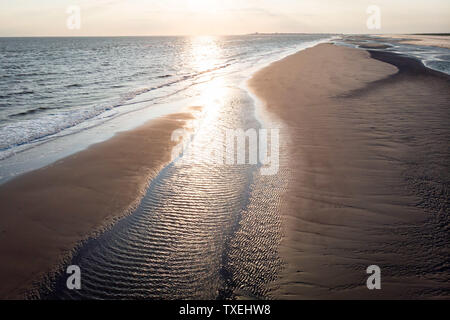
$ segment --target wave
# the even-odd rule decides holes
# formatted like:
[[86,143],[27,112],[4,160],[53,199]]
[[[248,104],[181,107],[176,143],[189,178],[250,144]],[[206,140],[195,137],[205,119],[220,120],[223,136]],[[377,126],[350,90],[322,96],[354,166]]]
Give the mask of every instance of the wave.
[[[120,116],[150,107],[157,103],[163,103],[199,84],[227,74],[224,70],[232,66],[242,66],[234,68],[228,74],[252,68],[271,57],[278,56],[310,40],[296,40],[286,48],[275,38],[266,37],[265,40],[274,42],[267,46],[255,47],[246,36],[244,43],[248,48],[242,48],[243,44],[236,48],[226,47],[232,45],[236,39],[224,46],[224,54],[221,60],[205,70],[193,71],[191,65],[186,64],[185,59],[179,59],[178,54],[183,52],[168,50],[163,57],[160,51],[162,47],[150,54],[139,47],[130,60],[130,54],[122,55],[118,47],[122,48],[122,42],[130,39],[104,39],[105,43],[115,51],[105,56],[112,61],[109,68],[99,68],[103,62],[101,57],[89,57],[89,53],[80,51],[80,57],[84,59],[66,61],[61,56],[57,59],[48,59],[49,65],[45,66],[41,63],[32,63],[27,70],[24,66],[18,68],[21,74],[46,75],[58,75],[62,77],[41,77],[30,86],[34,90],[22,90],[21,94],[39,94],[45,84],[45,96],[32,101],[35,106],[30,106],[30,101],[3,95],[2,107],[0,116],[6,119],[0,126],[0,159],[42,143],[97,126]],[[90,40],[79,39],[80,43],[88,47],[92,42],[93,48],[99,44]],[[19,101],[23,106],[19,112],[10,112]],[[69,51],[61,49],[61,53],[54,53],[64,55]],[[161,41],[179,41],[176,39],[162,39]],[[132,41],[148,41],[145,39],[133,39]],[[67,80],[69,72],[75,73]],[[64,90],[70,88],[81,88],[78,90]],[[133,43],[126,45],[128,51]],[[81,56],[87,54],[86,60]],[[6,93],[9,88],[5,85]]]
[[34,114],[45,111],[50,110],[55,108],[37,107],[39,108],[33,109],[32,109],[21,112],[14,114],[8,116],[11,118],[15,118],[25,116],[32,114]]
[[78,83],[76,83],[74,84],[66,85],[65,88],[76,88],[83,87],[83,85]]
[[9,97],[25,95],[33,94],[36,92],[32,90],[23,90],[25,91],[15,92],[9,93],[5,95],[1,95],[0,98],[2,98],[4,99]]
[[[14,154],[10,152],[4,152],[9,149],[38,141],[79,125],[84,122],[100,116],[105,112],[122,107],[152,102],[159,99],[166,98],[179,93],[199,83],[192,80],[204,75],[227,67],[231,64],[225,64],[220,66],[192,74],[186,74],[174,80],[150,87],[137,89],[121,95],[116,103],[93,106],[82,109],[73,109],[60,114],[49,114],[43,117],[35,119],[25,119],[21,121],[7,124],[0,127],[0,136],[3,138],[0,141],[0,160],[4,159]],[[176,85],[188,81],[187,85],[180,87],[172,92],[159,96],[153,96],[149,99],[134,101],[138,96],[167,87]],[[60,107],[55,108],[47,107],[36,108],[10,115],[9,118],[20,118],[34,114],[43,113],[50,110],[59,109],[63,109]],[[106,116],[99,124],[112,119],[120,114]],[[74,84],[71,87],[82,85]],[[92,126],[87,126],[83,130]]]

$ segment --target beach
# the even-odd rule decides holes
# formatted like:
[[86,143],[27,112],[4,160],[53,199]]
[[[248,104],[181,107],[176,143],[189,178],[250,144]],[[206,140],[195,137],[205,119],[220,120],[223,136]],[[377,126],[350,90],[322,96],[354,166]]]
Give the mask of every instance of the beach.
[[[200,162],[177,165],[172,162],[171,152],[176,143],[171,137],[173,131],[187,126],[199,110],[206,110],[207,124],[196,132],[199,150],[226,129],[264,127],[255,119],[253,101],[243,89],[225,84],[205,86],[211,99],[198,107],[185,106],[185,112],[159,117],[135,129],[118,133],[112,138],[37,170],[19,176],[0,186],[1,215],[0,220],[0,268],[0,298],[38,297],[43,282],[48,285],[50,298],[71,298],[64,290],[65,280],[61,267],[76,262],[87,272],[86,293],[74,298],[205,299],[348,299],[449,298],[448,234],[449,150],[449,76],[426,68],[419,61],[390,53],[350,48],[327,43],[306,49],[273,63],[254,74],[248,82],[250,90],[262,103],[260,113],[280,126],[280,171],[275,176],[261,177],[256,166],[223,166]],[[383,290],[366,290],[366,267],[377,264],[382,270]],[[263,125],[270,129],[271,121]]]
[[0,294],[1,298],[18,299],[32,293],[44,278],[57,270],[64,261],[82,241],[104,230],[119,219],[132,212],[139,202],[149,183],[171,159],[172,147],[178,142],[171,140],[172,131],[185,127],[187,121],[194,119],[193,114],[188,112],[175,114],[153,120],[134,130],[120,133],[111,139],[43,168],[21,176],[0,187],[0,201],[2,205],[0,247],[0,257],[3,262],[0,267],[0,278],[2,283]]
[[[389,53],[363,51],[323,44],[282,60],[257,73],[250,82],[251,87],[265,102],[267,110],[285,122],[287,134],[291,137],[287,161],[291,177],[281,213],[284,229],[280,252],[286,266],[272,288],[274,296],[281,299],[318,298],[351,299],[448,297],[448,263],[445,258],[448,253],[448,212],[449,132],[447,125],[449,119],[448,102],[450,97],[448,76],[428,70],[418,61]],[[370,265],[379,265],[382,271],[383,289],[371,291],[365,287],[366,268]]]

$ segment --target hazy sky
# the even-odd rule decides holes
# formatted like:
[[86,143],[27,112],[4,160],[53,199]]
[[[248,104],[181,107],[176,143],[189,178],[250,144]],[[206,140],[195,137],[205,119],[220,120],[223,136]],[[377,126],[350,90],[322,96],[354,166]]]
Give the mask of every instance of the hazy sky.
[[[80,36],[109,35],[186,35],[237,34],[259,32],[308,32],[357,33],[404,33],[427,32],[450,32],[450,0],[270,0],[0,0],[0,36]],[[369,15],[366,11],[369,5],[377,5],[381,10],[381,30],[368,29],[366,23]],[[70,29],[66,26],[69,15],[66,10],[73,5],[79,6],[81,14],[81,29]]]

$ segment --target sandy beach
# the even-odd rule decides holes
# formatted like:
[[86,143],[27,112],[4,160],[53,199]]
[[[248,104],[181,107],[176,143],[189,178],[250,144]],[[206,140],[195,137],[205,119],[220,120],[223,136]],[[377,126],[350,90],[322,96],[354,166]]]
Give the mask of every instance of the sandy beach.
[[25,294],[30,294],[44,277],[55,270],[63,260],[68,258],[73,250],[80,242],[102,230],[135,208],[143,194],[150,180],[155,177],[164,165],[171,161],[171,151],[176,142],[171,142],[171,135],[174,130],[182,127],[194,116],[190,113],[179,113],[153,120],[134,130],[120,133],[111,139],[41,169],[28,173],[0,186],[0,202],[2,206],[2,214],[0,218],[0,259],[2,263],[0,267],[0,297],[11,299],[23,298]]
[[[418,61],[388,53],[373,52],[323,44],[286,58],[260,71],[251,79],[250,84],[255,93],[265,101],[267,111],[285,122],[285,133],[291,140],[288,147],[286,168],[291,177],[281,213],[284,231],[280,253],[286,267],[272,287],[274,297],[279,299],[344,298],[364,299],[379,298],[448,298],[448,225],[449,137],[448,123],[450,116],[448,109],[450,97],[448,76],[428,70]],[[366,268],[370,265],[379,265],[382,271],[383,283],[382,290],[369,291],[365,286]]]
[[[131,222],[127,221],[80,253],[80,262],[93,261],[93,271],[98,264],[117,279],[130,281],[120,289],[136,289],[137,296],[190,297],[227,297],[295,299],[449,298],[448,252],[449,120],[448,102],[450,98],[449,76],[425,68],[419,61],[390,53],[355,49],[329,44],[321,44],[287,57],[257,72],[249,81],[250,88],[264,103],[268,116],[281,121],[280,176],[261,178],[248,168],[190,164],[168,170],[165,177],[154,185],[155,196],[148,186],[169,162],[174,143],[170,140],[173,130],[186,126],[198,108],[153,120],[134,130],[119,133],[114,137],[44,168],[22,175],[0,186],[2,213],[0,217],[0,258],[3,262],[0,267],[0,298],[17,299],[34,293],[44,279],[70,258],[78,244],[95,235],[133,211],[146,193],[148,198],[138,216]],[[221,130],[238,127],[253,128],[256,122],[245,92],[235,88],[234,95],[225,97],[199,139],[205,144]],[[368,291],[366,287],[366,267],[378,264],[382,270],[383,290]],[[118,251],[118,258],[104,263],[103,255],[111,239],[121,243],[107,248],[112,256]],[[116,283],[107,282],[106,297],[114,297]],[[287,190],[280,181],[287,176]],[[148,293],[148,287],[159,289]]]

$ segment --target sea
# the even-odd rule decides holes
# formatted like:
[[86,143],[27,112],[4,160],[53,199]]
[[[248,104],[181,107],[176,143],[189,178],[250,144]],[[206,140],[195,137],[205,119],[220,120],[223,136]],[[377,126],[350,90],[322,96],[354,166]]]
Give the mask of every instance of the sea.
[[[255,34],[238,36],[194,37],[82,37],[0,38],[0,184],[22,173],[42,167],[111,137],[117,132],[130,129],[152,118],[176,111],[202,93],[199,86],[220,78],[240,86],[259,68],[295,52],[332,39],[344,46],[349,42],[339,42],[339,36],[327,34]],[[409,45],[387,39],[378,39],[378,43],[385,43],[391,46],[385,50],[414,57],[421,60],[427,67],[450,74],[450,49]]]
[[313,35],[257,35],[206,37],[113,37],[41,38],[0,38],[0,182],[4,182],[22,173],[42,167],[71,154],[84,149],[90,145],[110,138],[117,132],[131,129],[150,119],[179,110],[203,94],[205,85],[219,79],[240,86],[259,68],[290,54],[333,38],[329,34]]

